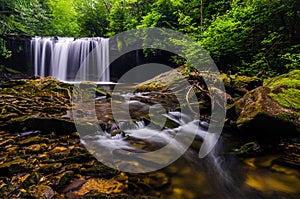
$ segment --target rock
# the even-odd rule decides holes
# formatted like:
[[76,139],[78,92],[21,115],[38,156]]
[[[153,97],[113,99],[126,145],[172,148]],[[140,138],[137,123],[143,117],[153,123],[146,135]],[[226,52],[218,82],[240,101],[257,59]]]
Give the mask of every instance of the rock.
[[33,172],[29,175],[28,175],[22,183],[21,187],[25,189],[29,188],[32,185],[37,185],[42,176],[41,175],[41,174],[37,172]]
[[41,136],[31,136],[33,137],[29,137],[26,139],[19,141],[18,144],[22,146],[25,145],[29,146],[30,145],[40,143],[49,143],[49,139],[45,137]]
[[[23,129],[32,130],[39,130],[47,132],[54,131],[60,133],[71,133],[76,131],[76,129],[70,112],[72,108],[71,98],[79,97],[85,99],[89,93],[84,90],[86,86],[83,84],[82,89],[78,88],[74,89],[74,85],[61,82],[51,77],[47,77],[45,78],[25,79],[8,81],[0,85],[0,93],[1,99],[6,103],[0,103],[0,127],[6,130],[15,132],[18,131],[23,131]],[[108,92],[101,88],[94,87],[93,88],[93,93],[99,96],[109,97],[111,96]],[[85,123],[83,124],[84,128],[89,128],[85,121]]]
[[62,163],[58,162],[57,163],[41,164],[38,166],[40,167],[39,171],[44,173],[48,173],[53,172],[57,170],[62,167]]
[[26,165],[27,161],[21,158],[16,158],[16,159],[6,162],[2,163],[0,166],[0,174],[4,175],[13,174],[24,171],[27,169]]
[[47,145],[43,143],[41,144],[34,144],[27,147],[25,151],[27,152],[25,153],[38,153],[42,151],[45,151],[47,147]]
[[58,188],[61,188],[68,184],[71,180],[74,175],[74,172],[72,171],[66,171],[59,175],[54,177],[52,181],[53,185]]
[[16,142],[12,139],[6,139],[8,140],[4,140],[0,142],[0,148],[2,148],[8,145],[11,145],[15,143]]
[[234,98],[241,98],[245,93],[258,87],[263,85],[263,80],[257,77],[252,77],[240,75],[234,75],[222,73],[224,74],[221,75],[223,80],[226,92]]
[[121,193],[126,187],[126,185],[124,185],[117,181],[113,179],[91,178],[93,179],[88,180],[81,188],[79,191],[75,192],[77,194],[82,196],[90,192],[94,191],[94,192],[110,194],[113,193]]
[[280,144],[280,148],[279,146],[281,152],[280,157],[274,161],[275,163],[286,166],[292,167],[296,169],[300,169],[300,141],[298,137],[298,140],[295,142],[292,141],[294,140],[289,140],[284,142]]
[[55,193],[52,188],[46,185],[39,185],[37,186],[31,186],[29,190],[29,192],[31,196],[32,197],[37,198],[50,199],[54,198],[55,194]]
[[261,147],[258,142],[249,142],[243,145],[238,149],[235,149],[236,154],[244,156],[255,155],[256,155],[261,152]]
[[66,134],[75,132],[76,130],[76,128],[73,121],[68,119],[62,118],[50,118],[36,117],[38,118],[32,117],[34,118],[27,118],[23,123],[24,127],[26,127],[29,129],[39,130],[43,132],[49,133],[54,132],[62,134]]
[[[272,89],[272,93],[270,95],[271,98],[282,106],[291,109],[293,109],[299,112],[300,110],[300,70],[295,70],[291,72],[274,78],[269,79],[264,82],[264,86],[268,86]],[[297,115],[300,117],[300,114]]]
[[294,71],[288,74],[284,75],[268,80],[266,84],[247,93],[239,100],[233,106],[238,117],[236,123],[238,127],[241,131],[262,136],[266,136],[271,135],[277,137],[286,136],[300,131],[300,113],[299,115],[300,107],[300,71]]

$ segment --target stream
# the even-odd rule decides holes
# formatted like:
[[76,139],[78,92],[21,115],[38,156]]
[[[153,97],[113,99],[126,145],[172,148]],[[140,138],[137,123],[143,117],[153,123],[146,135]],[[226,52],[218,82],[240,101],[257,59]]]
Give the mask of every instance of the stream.
[[[188,107],[178,98],[186,96],[175,95],[171,91],[131,92],[134,85],[125,85],[118,89],[113,89],[112,98],[103,93],[98,96],[83,94],[81,100],[83,107],[75,103],[73,98],[73,109],[67,108],[69,102],[64,95],[49,104],[49,97],[42,98],[35,93],[33,100],[23,96],[6,95],[6,103],[17,104],[16,107],[35,112],[37,108],[49,108],[38,111],[43,114],[57,109],[58,115],[52,113],[48,116],[32,119],[27,128],[35,125],[37,129],[26,129],[10,132],[0,131],[0,198],[65,198],[69,199],[90,198],[100,198],[199,199],[262,199],[266,198],[279,199],[300,199],[300,174],[298,162],[293,160],[298,158],[299,140],[286,140],[273,144],[269,150],[265,151],[269,144],[257,141],[254,137],[247,138],[240,133],[225,129],[220,136],[216,145],[204,158],[199,158],[199,152],[205,142],[209,145],[215,141],[214,133],[209,129],[210,119],[204,112],[199,115],[195,112],[189,113],[184,109]],[[79,127],[75,133],[73,121],[65,118],[76,118]],[[33,84],[42,87],[49,86],[48,81]],[[114,85],[99,86],[112,91]],[[59,92],[51,92],[46,93],[56,96]],[[89,128],[81,128],[80,121]],[[17,113],[9,113],[11,117],[16,117]],[[16,86],[14,93],[21,93]],[[194,108],[195,104],[191,104],[188,108]],[[278,150],[287,148],[290,150]]]
[[[155,164],[153,167],[161,167],[160,163],[164,165],[168,162],[170,157],[164,155],[160,157],[159,155],[149,159],[139,156],[135,159],[127,155],[131,153],[149,153],[160,149],[167,145],[172,145],[172,149],[175,154],[184,148],[180,142],[173,142],[174,138],[179,132],[184,132],[186,135],[191,134],[196,137],[192,144],[180,158],[157,172],[166,172],[171,179],[170,184],[167,188],[161,190],[161,198],[179,199],[220,198],[240,199],[281,198],[300,198],[300,174],[299,170],[276,164],[276,160],[280,155],[279,153],[267,154],[257,156],[241,157],[234,153],[239,149],[235,148],[245,144],[245,140],[241,136],[224,131],[219,139],[217,144],[214,148],[205,158],[201,159],[198,156],[199,150],[204,140],[209,142],[210,137],[207,128],[210,122],[205,118],[200,119],[189,115],[182,114],[178,106],[178,102],[171,93],[149,92],[129,94],[124,91],[118,91],[114,104],[118,104],[118,121],[114,120],[110,104],[112,102],[102,98],[96,99],[96,109],[98,121],[106,122],[111,124],[103,134],[93,135],[92,140],[90,135],[81,136],[81,141],[86,145],[91,145],[93,149],[101,148],[101,152],[94,154],[98,160],[105,161],[112,157],[111,153],[115,154],[118,160],[109,163],[116,164],[118,168],[124,168],[133,167],[139,173],[139,164],[144,161],[153,161],[145,165]],[[128,112],[130,116],[128,119]]]

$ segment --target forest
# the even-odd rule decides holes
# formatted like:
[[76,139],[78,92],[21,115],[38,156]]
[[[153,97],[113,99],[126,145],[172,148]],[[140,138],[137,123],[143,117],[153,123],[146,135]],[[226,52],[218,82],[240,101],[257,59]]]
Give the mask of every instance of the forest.
[[[300,199],[300,0],[0,0],[0,198],[75,199],[97,198],[138,199],[284,199]],[[149,29],[160,30],[159,34],[147,34]],[[181,35],[174,36],[167,31]]]
[[300,2],[293,0],[145,0],[141,1],[135,0],[1,0],[0,5],[0,36],[0,51],[1,59],[9,58],[12,54],[6,47],[3,35],[24,35],[86,37],[93,37],[98,36],[109,37],[123,31],[145,27],[163,27],[175,30],[185,34],[197,41],[211,56],[221,71],[234,73],[245,74],[251,76],[259,75],[269,77],[288,72],[297,68],[300,60]]

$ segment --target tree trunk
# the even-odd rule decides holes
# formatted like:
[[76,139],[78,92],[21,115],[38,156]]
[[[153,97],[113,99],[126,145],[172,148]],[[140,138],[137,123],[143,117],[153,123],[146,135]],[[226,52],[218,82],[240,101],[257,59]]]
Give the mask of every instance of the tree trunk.
[[203,0],[200,0],[200,24],[202,27],[203,23]]

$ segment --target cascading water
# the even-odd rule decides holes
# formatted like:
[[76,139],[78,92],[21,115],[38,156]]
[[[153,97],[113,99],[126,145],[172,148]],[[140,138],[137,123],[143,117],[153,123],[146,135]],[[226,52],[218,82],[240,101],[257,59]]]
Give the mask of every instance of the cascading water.
[[97,37],[93,38],[80,38],[50,37],[34,37],[31,41],[31,52],[35,75],[43,77],[48,76],[52,76],[62,81],[94,81],[109,82],[110,78],[109,69],[109,39]]

